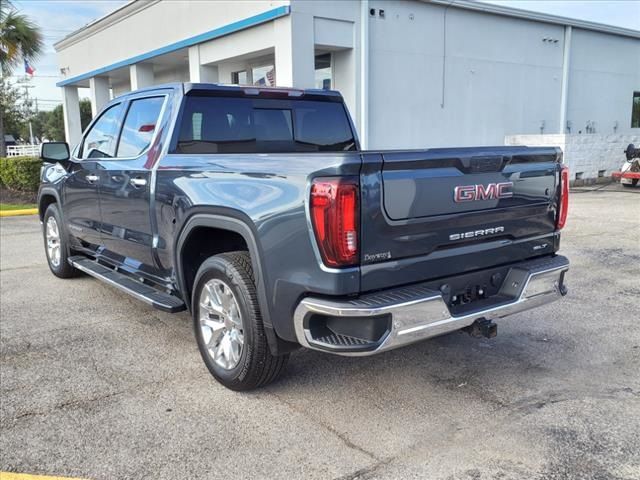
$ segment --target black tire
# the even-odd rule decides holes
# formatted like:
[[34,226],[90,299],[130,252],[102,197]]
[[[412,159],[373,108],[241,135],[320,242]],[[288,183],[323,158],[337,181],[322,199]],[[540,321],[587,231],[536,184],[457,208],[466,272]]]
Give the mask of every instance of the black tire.
[[[45,250],[45,254],[47,258],[47,262],[52,273],[56,276],[63,279],[70,278],[77,276],[80,272],[68,263],[69,252],[68,241],[57,204],[53,203],[46,209],[43,219],[43,237]],[[50,251],[48,247],[47,232],[50,220],[52,218],[57,227],[59,242],[58,251],[59,249],[59,257],[57,265],[54,258],[50,258]]]
[[630,184],[626,183],[623,183],[622,186],[627,188],[631,188],[635,187],[638,183],[638,179],[632,179],[632,180]]
[[[200,267],[196,275],[192,297],[192,311],[195,334],[199,350],[206,365],[212,375],[227,388],[238,391],[245,391],[264,386],[276,380],[285,368],[289,355],[275,356],[271,354],[264,329],[258,302],[251,260],[248,252],[238,251],[218,255],[208,258]],[[201,307],[200,303],[201,295],[206,284],[215,279],[220,280],[229,286],[237,303],[241,318],[242,333],[244,340],[237,363],[234,367],[224,368],[214,361],[211,350],[207,347],[200,321]]]

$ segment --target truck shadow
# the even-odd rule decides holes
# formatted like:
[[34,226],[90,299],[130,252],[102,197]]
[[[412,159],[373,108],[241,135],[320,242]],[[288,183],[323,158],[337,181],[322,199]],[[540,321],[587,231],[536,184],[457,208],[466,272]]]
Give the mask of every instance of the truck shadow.
[[366,391],[376,395],[380,390],[386,399],[403,397],[403,393],[426,398],[438,393],[453,392],[457,394],[468,392],[499,405],[516,400],[510,397],[519,390],[524,394],[537,383],[545,383],[550,379],[564,376],[572,367],[573,360],[567,356],[574,346],[574,340],[564,338],[556,332],[552,334],[526,330],[526,326],[509,325],[503,324],[501,333],[494,339],[475,339],[459,331],[371,357],[339,357],[309,350],[301,350],[292,354],[286,373],[280,381],[265,390],[278,395],[309,393],[318,399],[325,392],[334,400],[337,395],[346,400],[359,392]]

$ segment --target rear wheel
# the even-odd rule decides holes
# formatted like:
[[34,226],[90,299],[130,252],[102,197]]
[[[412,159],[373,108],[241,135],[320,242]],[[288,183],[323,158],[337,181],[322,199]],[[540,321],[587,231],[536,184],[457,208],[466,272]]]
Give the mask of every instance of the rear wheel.
[[638,183],[638,179],[633,179],[632,178],[631,183],[622,183],[623,187],[631,188],[636,186]]
[[46,209],[43,219],[43,232],[45,251],[49,267],[52,273],[59,278],[70,278],[78,275],[79,272],[68,263],[68,248],[66,236],[64,235],[60,213],[58,209],[57,204],[53,203]]
[[195,333],[199,349],[205,363],[212,375],[225,386],[233,390],[249,390],[269,384],[281,374],[288,360],[288,355],[280,356],[272,356],[268,346],[258,302],[251,261],[248,252],[231,252],[210,257],[201,266],[196,274],[195,285],[192,297],[192,309]]

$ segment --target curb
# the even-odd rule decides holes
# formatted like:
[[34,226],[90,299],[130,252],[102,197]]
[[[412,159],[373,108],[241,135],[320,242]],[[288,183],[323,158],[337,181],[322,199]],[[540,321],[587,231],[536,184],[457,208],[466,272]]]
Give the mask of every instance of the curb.
[[34,215],[38,213],[38,209],[36,208],[31,208],[33,209],[10,210],[0,211],[0,217],[20,216],[23,215]]

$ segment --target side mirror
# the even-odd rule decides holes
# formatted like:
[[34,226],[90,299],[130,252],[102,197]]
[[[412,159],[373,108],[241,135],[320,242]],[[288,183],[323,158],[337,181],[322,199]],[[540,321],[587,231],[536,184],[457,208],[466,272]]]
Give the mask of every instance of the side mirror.
[[60,161],[66,161],[70,159],[70,154],[69,145],[65,142],[46,142],[41,144],[40,157],[42,161],[49,163],[56,163]]

